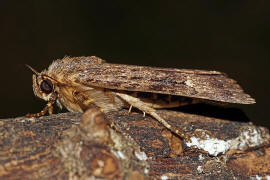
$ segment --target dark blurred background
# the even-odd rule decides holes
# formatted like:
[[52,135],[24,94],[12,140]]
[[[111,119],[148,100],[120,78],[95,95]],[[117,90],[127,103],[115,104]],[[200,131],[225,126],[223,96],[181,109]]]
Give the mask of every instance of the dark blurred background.
[[0,92],[1,100],[0,118],[13,117],[24,115],[29,112],[39,112],[46,103],[35,97],[32,91],[32,74],[24,65],[28,64],[40,71],[47,67],[55,59],[62,58],[66,55],[75,56],[87,56],[94,55],[105,59],[110,62],[140,65],[213,70],[225,72],[231,77],[237,80],[247,93],[251,94],[258,102],[254,105],[231,105],[242,110],[248,118],[256,124],[269,126],[268,115],[269,108],[270,34],[270,2],[263,0],[248,0],[230,1],[226,0],[214,1],[178,1],[174,0],[168,1],[104,1],[100,0],[90,1],[72,1],[56,0],[38,1],[30,0],[18,1],[0,1],[0,20],[1,26],[0,30],[1,62],[0,76],[1,86]]

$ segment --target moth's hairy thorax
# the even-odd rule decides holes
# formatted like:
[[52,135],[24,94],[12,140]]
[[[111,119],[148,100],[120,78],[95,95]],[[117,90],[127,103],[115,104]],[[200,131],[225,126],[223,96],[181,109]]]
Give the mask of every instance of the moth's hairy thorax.
[[[87,72],[87,67],[94,67],[100,65],[105,61],[101,59],[96,57],[91,57],[91,61],[85,57],[79,57],[75,58],[65,57],[66,58],[56,60],[48,67],[47,74],[51,77],[55,78],[56,79],[60,82],[64,84],[67,84],[75,86],[80,86],[84,85],[80,82],[78,82],[78,77],[82,74],[87,74],[91,72]],[[88,86],[89,85],[85,86],[88,87]]]
[[[125,102],[117,96],[114,92],[107,89],[93,86],[86,86],[77,82],[74,78],[75,74],[72,72],[72,68],[75,66],[77,61],[78,63],[77,71],[79,69],[80,65],[79,61],[73,60],[67,58],[60,61],[56,61],[47,69],[49,70],[45,73],[56,80],[60,83],[55,87],[55,91],[56,91],[58,95],[57,102],[58,106],[62,108],[62,106],[66,107],[69,111],[74,112],[83,112],[88,109],[92,107],[96,107],[100,108],[106,112],[115,111],[121,109],[125,104]],[[70,68],[62,69],[63,65]]]

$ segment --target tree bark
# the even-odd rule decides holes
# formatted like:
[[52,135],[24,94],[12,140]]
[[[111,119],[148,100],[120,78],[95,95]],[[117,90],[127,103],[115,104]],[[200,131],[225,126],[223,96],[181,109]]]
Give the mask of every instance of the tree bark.
[[205,179],[236,179],[265,178],[270,175],[270,138],[268,130],[263,127],[255,126],[251,123],[232,121],[212,117],[173,111],[161,110],[157,112],[173,126],[184,132],[185,136],[181,138],[161,125],[154,119],[149,116],[143,117],[141,113],[134,112],[130,114],[125,110],[104,114],[94,109],[90,109],[83,114],[75,113],[65,113],[37,118],[31,118],[21,117],[0,120],[0,179]]

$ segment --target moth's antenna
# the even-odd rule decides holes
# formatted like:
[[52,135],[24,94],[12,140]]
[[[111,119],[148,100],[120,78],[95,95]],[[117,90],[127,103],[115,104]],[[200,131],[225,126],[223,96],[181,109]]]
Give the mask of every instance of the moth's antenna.
[[30,66],[26,64],[25,63],[26,67],[28,67],[34,74],[39,75],[41,74],[35,70],[35,69]]
[[[35,74],[39,76],[41,74],[35,70],[35,69],[30,66],[26,64],[25,63],[26,67],[27,67]],[[63,84],[61,83],[55,79],[45,74],[41,75],[44,77],[50,78],[48,79],[51,79],[59,84]]]

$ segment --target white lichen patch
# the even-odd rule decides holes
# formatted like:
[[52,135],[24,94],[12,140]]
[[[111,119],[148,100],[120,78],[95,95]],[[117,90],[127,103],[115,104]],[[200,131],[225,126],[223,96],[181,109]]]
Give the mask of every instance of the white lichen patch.
[[264,143],[265,143],[265,138],[262,137],[262,134],[260,129],[254,128],[249,128],[244,131],[236,138],[232,140],[231,141],[231,149],[245,150],[251,147],[255,147],[260,145]]
[[258,175],[254,176],[256,177],[252,177],[249,179],[254,180],[262,180],[262,177]]
[[148,174],[149,173],[149,169],[147,168],[145,168],[144,171],[145,174]]
[[161,180],[168,180],[168,176],[162,175],[161,178]]
[[208,134],[206,137],[208,136],[208,139],[201,139],[197,137],[192,137],[190,138],[190,142],[188,142],[185,144],[189,147],[193,147],[192,146],[202,150],[206,151],[211,155],[216,156],[221,153],[224,154],[230,147],[230,143],[223,140],[220,140],[216,138],[210,138],[210,137]]
[[203,155],[201,154],[199,154],[199,160],[201,161],[205,159]]
[[249,178],[252,180],[262,180],[263,179],[270,180],[270,176],[269,175],[263,176],[256,175]]
[[237,137],[233,139],[227,140],[218,139],[207,134],[206,131],[202,130],[196,130],[200,132],[199,138],[198,136],[194,136],[190,138],[190,140],[185,144],[189,147],[195,147],[202,150],[207,151],[210,155],[217,156],[218,154],[222,154],[226,153],[229,149],[245,150],[251,147],[255,147],[263,144],[270,137],[263,137],[263,133],[261,129],[254,126],[255,127],[250,127],[242,131],[240,135]]
[[194,85],[192,81],[193,80],[189,80],[189,79],[185,81],[185,84],[190,87],[194,87]]
[[135,156],[140,160],[145,160],[143,161],[147,160],[148,157],[147,156],[145,153],[145,152],[138,151],[140,152],[135,151]]
[[126,157],[122,151],[117,151],[116,153],[118,156],[119,157],[122,159],[126,159]]
[[198,166],[197,169],[198,172],[201,173],[203,172],[203,170],[202,166]]

